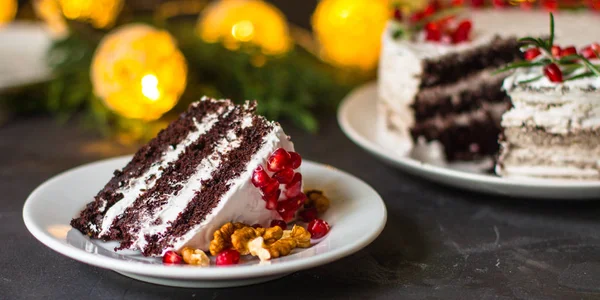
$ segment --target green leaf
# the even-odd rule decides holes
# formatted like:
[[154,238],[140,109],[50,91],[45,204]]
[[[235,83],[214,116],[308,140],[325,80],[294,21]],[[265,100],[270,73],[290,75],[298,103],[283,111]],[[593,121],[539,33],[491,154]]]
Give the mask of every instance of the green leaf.
[[540,66],[547,64],[547,62],[545,61],[530,62],[528,61],[522,61],[518,62],[512,63],[506,66],[505,67],[495,71],[493,74],[497,74],[508,71],[513,69],[529,67]]
[[589,70],[597,76],[600,76],[600,69],[590,62],[588,59],[581,55],[578,55],[581,60],[582,58],[582,60]]
[[538,76],[537,76],[533,78],[527,80],[519,81],[518,84],[524,84],[536,81],[542,78],[543,76],[544,75],[540,75]]
[[565,81],[570,81],[580,79],[582,78],[594,76],[594,73],[590,72],[584,72],[586,73],[579,74],[575,76],[568,78],[563,81],[567,82]]
[[548,48],[551,48],[554,44],[555,26],[554,20],[554,16],[552,12],[550,12],[550,35]]

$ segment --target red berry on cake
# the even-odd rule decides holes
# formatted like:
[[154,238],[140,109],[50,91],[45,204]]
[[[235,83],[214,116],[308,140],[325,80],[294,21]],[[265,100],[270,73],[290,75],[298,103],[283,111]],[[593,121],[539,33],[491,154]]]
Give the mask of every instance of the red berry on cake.
[[572,55],[576,55],[577,53],[577,51],[575,47],[573,46],[569,46],[567,47],[562,49],[560,54],[560,58],[561,57]]
[[261,166],[259,166],[253,171],[252,180],[253,185],[260,188],[264,187],[270,183],[271,179]]
[[473,0],[469,1],[471,2],[471,7],[476,8],[480,8],[484,6],[485,4],[485,0]]
[[222,266],[239,264],[240,258],[240,253],[237,251],[233,249],[229,249],[221,252],[217,255],[216,260],[216,265]]
[[281,170],[289,166],[291,158],[290,154],[284,149],[282,148],[278,148],[273,152],[269,158],[267,163],[267,167],[269,171],[276,172]]
[[292,168],[288,167],[287,167],[273,174],[273,179],[277,180],[280,184],[287,184],[291,182],[294,176],[294,172]]
[[311,234],[311,238],[316,239],[322,238],[323,237],[329,232],[330,228],[329,224],[325,221],[320,219],[315,219],[309,223],[307,227],[308,232]]
[[396,7],[393,12],[393,18],[398,21],[402,21],[403,20],[403,16],[402,12],[400,8]]
[[278,189],[277,190],[271,193],[263,195],[263,199],[266,201],[266,205],[265,207],[269,210],[275,210],[277,207],[278,202],[281,191],[282,190]]
[[541,53],[541,51],[537,48],[530,48],[525,51],[524,56],[526,60],[531,61],[538,57]]
[[301,166],[302,160],[301,156],[296,152],[289,152],[291,159],[291,165],[293,169],[297,169]]
[[559,7],[558,2],[557,0],[541,0],[541,4],[544,9],[548,11],[556,11],[558,8]]
[[430,22],[426,24],[425,29],[425,39],[428,41],[440,41],[442,37],[442,33],[440,28],[438,24],[433,22]]
[[294,177],[290,183],[286,185],[286,187],[285,194],[286,198],[292,198],[298,196],[302,191],[301,192],[302,184],[302,175],[299,173],[295,173]]
[[559,67],[554,63],[550,63],[552,64],[549,64],[543,68],[544,73],[548,79],[552,82],[554,82],[558,83],[563,82],[563,76],[562,72]]
[[278,226],[284,230],[287,228],[287,223],[285,221],[281,220],[272,220],[270,224],[270,227]]
[[499,8],[503,8],[507,6],[507,1],[505,0],[493,0],[492,3],[494,7]]
[[261,189],[264,195],[269,194],[270,194],[274,193],[278,188],[279,190],[279,183],[277,180],[270,178],[269,178],[265,186],[264,185]]
[[561,47],[557,45],[553,45],[551,48],[551,53],[553,57],[560,57],[562,52],[562,51]]
[[168,252],[167,250],[163,256],[163,263],[166,264],[183,264],[183,258],[178,254],[174,251],[170,250]]
[[581,55],[588,59],[600,58],[598,56],[599,53],[600,55],[600,44],[596,43],[594,43],[585,47],[581,50]]
[[461,21],[456,29],[452,35],[452,42],[456,44],[459,43],[464,42],[469,40],[472,27],[472,22],[469,20],[465,20]]

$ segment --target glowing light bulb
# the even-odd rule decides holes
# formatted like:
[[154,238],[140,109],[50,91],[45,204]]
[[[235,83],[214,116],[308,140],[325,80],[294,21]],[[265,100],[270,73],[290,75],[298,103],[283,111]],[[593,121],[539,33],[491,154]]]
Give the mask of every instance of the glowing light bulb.
[[143,95],[151,100],[155,101],[159,99],[160,95],[160,93],[158,89],[158,80],[156,76],[151,74],[148,74],[143,77],[141,81],[142,89],[142,93]]
[[242,42],[246,42],[251,41],[254,35],[254,26],[251,21],[244,20],[237,23],[232,26],[232,34],[235,39],[240,41]]

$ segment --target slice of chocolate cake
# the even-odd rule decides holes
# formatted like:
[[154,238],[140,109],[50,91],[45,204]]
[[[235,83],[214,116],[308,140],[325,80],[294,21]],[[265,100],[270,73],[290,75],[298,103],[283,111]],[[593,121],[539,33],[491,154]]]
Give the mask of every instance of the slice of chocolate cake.
[[[301,159],[294,151],[293,145],[278,123],[271,122],[255,114],[255,102],[248,102],[242,106],[234,105],[230,100],[203,99],[190,105],[188,110],[136,153],[131,161],[121,170],[115,171],[114,176],[70,225],[94,238],[122,241],[119,249],[140,249],[144,255],[161,255],[171,249],[177,250],[185,246],[207,250],[214,231],[226,222],[240,222],[268,226],[270,221],[284,219],[288,222],[296,208],[305,200],[301,191],[302,179],[298,169]],[[271,177],[276,171],[286,175]]]

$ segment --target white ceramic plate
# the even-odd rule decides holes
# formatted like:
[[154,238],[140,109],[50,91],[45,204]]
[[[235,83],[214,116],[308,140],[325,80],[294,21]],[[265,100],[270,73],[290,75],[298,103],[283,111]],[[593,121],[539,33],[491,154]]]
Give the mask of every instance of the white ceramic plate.
[[50,33],[39,23],[23,22],[16,22],[0,27],[0,91],[25,85],[41,82],[50,79],[51,73],[45,62],[46,53],[51,44],[52,40]]
[[377,96],[377,90],[376,83],[369,83],[357,89],[347,96],[341,105],[338,112],[338,120],[342,129],[351,140],[387,163],[412,174],[447,185],[475,191],[515,197],[524,197],[542,199],[560,199],[571,200],[600,199],[600,182],[593,182],[543,179],[520,179],[502,178],[492,174],[479,172],[475,164],[464,163],[442,166],[420,161],[408,155],[402,155],[392,150],[378,139],[376,106]]
[[90,239],[71,227],[69,222],[93,197],[111,177],[114,170],[123,167],[131,157],[121,157],[84,165],[65,172],[48,180],[31,193],[23,207],[23,216],[25,224],[30,232],[45,245],[66,256],[88,264],[113,270],[136,279],[158,284],[185,287],[222,287],[247,285],[266,281],[281,277],[293,272],[322,265],[351,254],[368,245],[380,234],[386,222],[386,208],[380,196],[367,184],[353,176],[332,167],[308,161],[303,162],[302,170],[307,188],[316,188],[324,191],[331,200],[331,207],[322,217],[332,225],[329,234],[310,248],[294,250],[291,255],[260,264],[258,259],[249,259],[237,266],[201,268],[190,266],[167,266],[162,264],[160,258],[147,258],[134,251],[113,252],[116,242],[107,243]]

